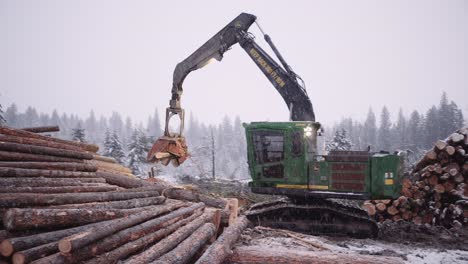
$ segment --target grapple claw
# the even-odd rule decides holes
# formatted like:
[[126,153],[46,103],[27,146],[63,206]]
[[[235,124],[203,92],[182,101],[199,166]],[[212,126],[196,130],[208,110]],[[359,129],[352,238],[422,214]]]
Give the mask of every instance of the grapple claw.
[[162,136],[156,141],[148,154],[147,159],[150,162],[160,162],[166,166],[171,162],[176,168],[185,161],[189,156],[186,143],[184,137],[174,137]]

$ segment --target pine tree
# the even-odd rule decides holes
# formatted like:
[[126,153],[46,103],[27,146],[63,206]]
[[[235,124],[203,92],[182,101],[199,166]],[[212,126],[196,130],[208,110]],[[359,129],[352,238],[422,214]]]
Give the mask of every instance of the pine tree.
[[6,110],[5,115],[6,123],[11,127],[17,127],[19,126],[18,121],[18,109],[16,105],[16,104],[12,103]]
[[142,164],[146,163],[146,159],[148,148],[148,141],[146,137],[142,131],[138,129],[134,129],[134,130],[130,139],[130,143],[128,145],[129,152],[127,156],[128,163],[128,167],[132,170],[133,174],[138,175],[143,175]]
[[422,123],[423,121],[417,110],[413,111],[408,122],[407,128],[408,147],[410,149],[415,152],[418,148],[422,148],[423,144],[423,140],[421,140],[422,136],[423,129],[422,128]]
[[111,134],[109,131],[106,131],[106,136],[104,144],[104,151],[103,155],[106,156],[114,158],[118,163],[122,164],[124,163],[125,155],[123,149],[122,144],[116,132],[114,130]]
[[439,137],[439,120],[438,111],[436,107],[432,106],[428,111],[426,115],[424,127],[425,134],[424,147],[427,148],[431,146]]
[[390,114],[386,106],[384,106],[381,113],[381,117],[379,131],[379,135],[378,133],[379,139],[379,143],[380,149],[389,151],[391,147],[391,141],[390,137],[391,135],[390,128],[391,130]]
[[364,147],[370,146],[375,148],[377,144],[377,131],[376,118],[374,113],[372,109],[370,107],[369,109],[366,120],[364,124],[363,131],[363,138],[362,140],[367,146]]
[[402,109],[400,108],[398,115],[397,123],[392,131],[393,133],[392,139],[393,139],[392,145],[393,145],[392,149],[405,149],[409,146],[407,146],[408,142],[407,127],[407,122],[405,117],[404,117]]
[[162,134],[162,130],[160,120],[158,109],[156,108],[153,116],[148,119],[147,129],[150,137],[158,138]]
[[341,150],[346,151],[351,150],[351,149],[353,145],[351,141],[347,138],[347,133],[345,129],[338,129],[335,133],[332,140],[328,142],[327,143],[326,147],[327,151],[336,150]]
[[72,129],[72,140],[82,142],[86,142],[85,139],[85,129],[81,128],[81,124],[79,122],[77,127]]

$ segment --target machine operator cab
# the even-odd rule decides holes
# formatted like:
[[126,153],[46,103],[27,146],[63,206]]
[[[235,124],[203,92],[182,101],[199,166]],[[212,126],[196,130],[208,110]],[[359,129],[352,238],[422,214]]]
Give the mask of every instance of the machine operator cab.
[[385,198],[394,198],[399,196],[400,184],[399,170],[400,160],[397,155],[385,153],[372,153],[368,151],[332,151],[328,154],[325,150],[325,140],[320,127],[320,123],[314,122],[292,121],[294,122],[254,122],[244,125],[246,133],[249,170],[252,180],[249,184],[253,192],[271,194],[282,194],[290,196],[329,198],[350,198],[354,199]]

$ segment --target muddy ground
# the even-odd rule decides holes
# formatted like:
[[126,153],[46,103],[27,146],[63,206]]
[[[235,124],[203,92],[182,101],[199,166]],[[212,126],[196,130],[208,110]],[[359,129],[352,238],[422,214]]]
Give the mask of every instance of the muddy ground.
[[[468,227],[449,230],[440,226],[416,225],[411,222],[401,221],[396,222],[388,221],[379,225],[380,229],[378,238],[372,239],[358,239],[347,237],[316,236],[302,234],[285,230],[279,230],[262,227],[252,227],[245,230],[237,246],[260,246],[270,250],[277,248],[283,248],[297,250],[325,250],[339,253],[373,255],[378,256],[388,256],[400,258],[404,263],[426,263],[430,264],[441,263],[468,263]],[[275,196],[252,194],[245,182],[206,179],[196,180],[186,178],[179,179],[179,183],[207,194],[225,197],[234,197],[240,199],[241,210],[245,210],[253,203],[279,199]]]
[[447,230],[437,233],[438,228],[430,228],[404,224],[394,224],[387,224],[382,230],[382,235],[376,239],[357,239],[346,237],[315,236],[302,234],[284,230],[280,230],[261,227],[252,227],[245,230],[236,246],[261,246],[267,250],[275,250],[275,248],[298,250],[299,251],[329,251],[333,253],[358,254],[367,255],[396,257],[405,263],[426,263],[430,264],[441,263],[468,263],[468,238],[466,230],[462,231],[463,235],[457,237],[456,233]]

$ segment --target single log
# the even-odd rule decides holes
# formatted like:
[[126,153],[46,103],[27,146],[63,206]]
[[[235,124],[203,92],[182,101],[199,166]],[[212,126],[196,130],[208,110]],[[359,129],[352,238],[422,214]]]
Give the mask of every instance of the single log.
[[456,149],[452,146],[447,146],[445,150],[446,151],[448,155],[452,156],[454,153],[455,155]]
[[432,176],[428,178],[428,182],[430,186],[434,186],[438,184],[439,177],[438,179],[437,175],[432,175]]
[[0,162],[0,167],[18,168],[27,169],[51,170],[69,171],[86,172],[96,172],[98,168],[94,165],[82,163],[73,163],[51,162]]
[[149,245],[151,245],[172,233],[184,225],[191,222],[198,217],[203,213],[201,210],[197,210],[196,212],[187,218],[181,220],[173,223],[171,222],[176,219],[176,218],[168,222],[170,225],[155,232],[146,234],[146,235],[134,241],[129,242],[124,245],[106,253],[100,255],[84,263],[89,264],[112,263],[117,263],[118,260],[123,259],[135,253],[140,251]]
[[216,231],[215,226],[211,223],[206,223],[198,229],[193,233],[186,239],[175,248],[161,257],[157,260],[151,263],[158,264],[170,263],[177,264],[184,264],[189,262],[192,257],[196,254],[199,249],[207,243],[209,239],[215,235]]
[[265,249],[265,247],[257,246],[241,246],[234,249],[233,254],[227,259],[227,263],[247,264],[260,263],[277,263],[300,264],[314,264],[318,263],[331,264],[345,263],[362,264],[372,263],[389,264],[404,263],[401,258],[394,257],[380,256],[357,254],[337,253],[326,251],[310,251],[294,250],[277,247]]
[[380,203],[376,204],[375,208],[380,212],[384,212],[385,211],[387,206],[383,203]]
[[442,150],[448,145],[445,141],[441,140],[437,140],[435,144],[434,144],[437,149],[441,151]]
[[83,151],[82,149],[76,146],[69,145],[61,143],[39,139],[23,137],[10,136],[0,135],[0,141],[7,142],[23,144],[48,147],[75,151]]
[[50,261],[55,262],[52,258],[56,259],[59,258],[65,258],[67,263],[74,263],[83,261],[112,250],[126,243],[137,239],[154,232],[162,228],[164,228],[184,218],[186,218],[193,214],[198,210],[203,210],[204,206],[201,202],[185,208],[181,208],[175,211],[160,217],[152,219],[141,224],[122,230],[103,239],[92,243],[82,248],[76,250],[67,256],[51,257]]
[[[95,228],[91,228],[83,232],[61,239],[58,246],[61,253],[70,253],[91,243],[124,229],[143,222],[153,218],[164,213],[166,213],[185,205],[182,203],[172,203],[174,204],[160,205],[156,210],[145,211],[135,214],[133,214],[125,218],[112,220],[105,222],[105,224]],[[202,203],[200,206],[204,206]]]
[[37,259],[45,257],[56,252],[57,252],[57,242],[49,242],[51,243],[44,244],[33,248],[27,249],[23,251],[16,252],[12,257],[13,264],[22,264],[31,262]]
[[165,202],[166,198],[162,196],[157,197],[139,198],[127,200],[106,202],[99,202],[76,204],[69,204],[50,206],[46,207],[52,209],[68,209],[66,208],[75,209],[127,209],[143,207],[161,204]]
[[14,152],[28,153],[32,154],[47,155],[54,156],[89,160],[93,159],[93,155],[87,152],[80,151],[82,152],[47,147],[30,145],[6,142],[0,142],[0,150]]
[[12,168],[0,167],[0,177],[36,177],[59,178],[84,178],[97,177],[95,172],[68,171],[56,170],[31,169],[16,168]]
[[453,142],[454,143],[458,143],[463,141],[464,139],[464,135],[458,133],[454,133],[450,135],[449,140]]
[[129,209],[58,209],[36,208],[27,208],[23,209],[17,208],[9,209],[3,217],[3,222],[6,229],[10,231],[27,230],[37,228],[42,229],[53,228],[55,229],[86,224],[108,220],[124,217],[147,210],[157,209],[158,205],[152,206]]
[[123,262],[127,264],[131,263],[135,264],[142,263],[148,263],[160,257],[174,248],[189,236],[202,225],[207,222],[211,222],[213,218],[213,212],[208,211],[198,218],[186,225],[182,227],[156,244],[150,247],[143,252],[137,255],[135,255]]
[[55,241],[56,242],[62,238],[81,232],[102,223],[95,223],[91,224],[77,227],[43,233],[36,234],[27,236],[16,237],[10,238],[3,240],[0,244],[0,251],[1,255],[6,256],[11,256],[12,253],[15,252],[31,248],[50,243]]
[[[136,188],[148,186],[154,186],[157,191],[161,192],[165,189],[164,187],[160,188],[159,189],[157,185],[154,185],[150,183],[139,179],[134,177],[130,177],[123,175],[104,172],[99,172],[99,171],[95,174],[99,177],[106,179],[106,182],[110,184],[115,185],[126,188]],[[169,185],[165,188],[170,187]]]
[[249,223],[249,220],[244,216],[237,219],[237,221],[226,229],[224,231],[220,236],[205,252],[195,264],[219,264],[223,263],[226,258],[231,254],[231,249]]
[[165,196],[169,198],[181,200],[185,200],[195,202],[202,202],[209,206],[223,209],[226,207],[227,203],[226,199],[216,198],[212,197],[195,192],[195,191],[177,188],[169,188],[164,190],[162,194]]
[[38,127],[31,127],[21,128],[21,130],[22,130],[34,133],[54,132],[59,132],[60,130],[59,126],[42,126]]
[[416,171],[420,170],[426,166],[435,162],[437,158],[437,153],[433,150],[429,150],[425,155],[416,165]]
[[445,188],[443,184],[437,184],[434,188],[435,191],[440,194],[445,192]]
[[58,193],[72,193],[95,192],[102,192],[117,191],[121,187],[110,185],[105,185],[101,186],[69,186],[47,187],[0,187],[0,193],[47,193],[51,194]]
[[122,192],[86,193],[76,193],[70,194],[66,193],[62,194],[39,194],[41,195],[27,193],[9,194],[0,194],[0,207],[9,207],[38,206],[56,205],[76,203],[99,202],[125,200],[137,198],[142,198],[159,196],[158,191],[149,191],[147,192]]
[[114,163],[114,164],[118,162],[114,159],[115,158],[103,156],[95,154],[93,156],[94,161],[95,160],[101,161],[109,163]]
[[387,208],[387,213],[388,213],[393,216],[397,214],[398,214],[399,210],[395,207],[393,205]]
[[454,181],[457,183],[461,183],[465,180],[464,176],[460,173],[456,174],[454,177]]
[[107,181],[102,178],[45,178],[41,177],[27,178],[6,178],[0,177],[0,186],[8,187],[39,187],[46,186],[50,187],[67,186],[82,186],[87,185],[84,183],[104,183]]
[[98,170],[98,172],[103,172],[107,173],[118,174],[123,175],[127,177],[131,177],[133,178],[136,176],[131,173],[125,172],[120,170],[120,171],[115,170],[107,168],[99,167]]
[[15,129],[7,127],[0,127],[0,134],[8,135],[13,136],[31,138],[40,139],[48,141],[70,145],[79,147],[84,150],[92,152],[97,152],[99,148],[97,145],[89,144],[78,142],[59,139],[58,138],[48,137],[22,130]]
[[115,163],[110,163],[97,160],[87,160],[89,161],[85,161],[85,163],[93,165],[97,167],[99,168],[97,169],[106,169],[121,172],[130,173],[131,175],[132,171],[130,169],[119,164]]
[[364,203],[362,206],[363,209],[366,210],[369,215],[370,216],[374,216],[376,212],[376,210],[375,205],[374,205],[371,203]]
[[23,162],[27,161],[44,162],[66,162],[79,163],[83,163],[85,162],[81,159],[69,158],[54,156],[47,155],[33,154],[16,152],[0,151],[0,160],[3,161],[19,161]]

